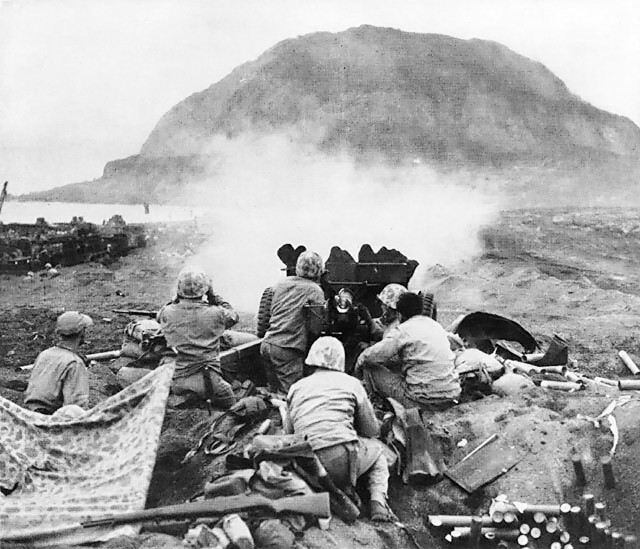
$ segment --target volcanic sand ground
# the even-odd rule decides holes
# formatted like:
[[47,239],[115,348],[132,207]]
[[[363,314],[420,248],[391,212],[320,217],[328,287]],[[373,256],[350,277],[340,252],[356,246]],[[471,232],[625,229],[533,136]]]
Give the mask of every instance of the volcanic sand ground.
[[[640,272],[635,268],[639,250],[640,213],[619,209],[588,209],[572,212],[557,210],[510,211],[484,233],[485,255],[455,266],[432,266],[419,285],[437,295],[440,322],[445,326],[460,314],[480,310],[507,316],[523,324],[544,346],[555,332],[567,338],[576,369],[589,376],[631,377],[616,355],[621,348],[640,360],[640,327],[636,317],[640,306]],[[640,487],[637,472],[640,461],[640,400],[637,392],[626,392],[633,400],[614,411],[621,438],[613,461],[619,488],[605,491],[597,460],[611,449],[613,435],[606,429],[597,429],[578,415],[597,416],[610,402],[624,394],[616,389],[593,388],[570,394],[534,387],[513,398],[492,397],[462,405],[432,418],[432,428],[450,466],[477,444],[495,432],[519,452],[522,459],[516,467],[471,498],[446,479],[430,488],[405,486],[397,479],[391,483],[391,505],[424,547],[440,546],[443,533],[426,530],[424,520],[427,514],[485,512],[491,497],[502,492],[514,500],[536,503],[578,502],[580,491],[575,487],[570,456],[577,451],[583,455],[589,481],[586,489],[607,502],[614,528],[629,533],[640,534],[636,519],[640,505]],[[108,266],[88,264],[62,268],[60,277],[27,279],[0,274],[0,395],[20,403],[23,397],[20,387],[29,377],[14,368],[32,362],[40,351],[52,344],[55,318],[64,308],[88,312],[95,322],[86,353],[120,348],[123,329],[131,318],[111,312],[116,308],[156,309],[170,298],[175,278],[189,249],[196,249],[206,236],[191,226],[155,227],[151,244]],[[211,421],[205,410],[168,410],[147,505],[151,506],[185,501],[202,489],[204,482],[221,470],[221,465],[199,456],[183,467],[180,460]],[[411,542],[394,525],[376,526],[365,520],[349,527],[334,519],[328,532],[310,528],[298,543],[305,547],[411,547]],[[115,376],[105,363],[91,368],[92,404],[116,392]],[[115,547],[180,546],[177,538],[143,537],[133,541],[110,544]],[[243,314],[239,328],[252,331],[255,323],[254,310]],[[464,449],[457,446],[463,438],[470,442]]]

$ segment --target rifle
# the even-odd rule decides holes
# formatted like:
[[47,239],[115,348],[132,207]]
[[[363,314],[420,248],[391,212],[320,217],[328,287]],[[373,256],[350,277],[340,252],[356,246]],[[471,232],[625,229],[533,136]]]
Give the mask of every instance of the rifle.
[[359,508],[344,491],[337,487],[329,475],[326,469],[312,449],[308,441],[304,440],[295,441],[292,436],[292,443],[286,444],[287,435],[282,436],[276,435],[263,435],[262,440],[284,441],[282,445],[276,444],[273,449],[262,448],[253,457],[256,463],[264,461],[289,459],[293,460],[293,468],[299,476],[315,489],[320,488],[329,494],[331,510],[340,518],[348,524],[353,523],[360,515]]
[[194,519],[214,515],[223,515],[255,509],[266,509],[275,513],[289,512],[316,516],[320,518],[331,518],[329,496],[327,492],[312,494],[286,497],[278,499],[271,499],[261,495],[245,495],[223,496],[205,500],[136,511],[85,521],[80,524],[85,528],[121,524],[139,523],[147,521],[170,520],[185,518],[190,518]]
[[146,316],[152,318],[156,318],[158,311],[143,310],[127,309],[115,309],[111,312],[122,314],[135,315]]

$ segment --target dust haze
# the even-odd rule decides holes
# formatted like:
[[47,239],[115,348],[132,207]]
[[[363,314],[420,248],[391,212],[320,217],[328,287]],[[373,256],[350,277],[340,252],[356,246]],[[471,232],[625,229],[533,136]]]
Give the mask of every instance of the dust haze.
[[214,289],[241,311],[255,312],[263,289],[284,276],[283,265],[275,254],[282,244],[302,245],[319,253],[326,260],[332,246],[338,245],[350,252],[355,260],[362,244],[369,243],[375,251],[384,246],[397,249],[421,264],[411,281],[418,288],[424,268],[437,263],[449,265],[474,256],[480,252],[478,230],[496,217],[499,205],[478,189],[472,177],[456,181],[447,180],[426,167],[416,164],[403,168],[391,168],[382,164],[365,168],[356,164],[349,156],[329,156],[319,153],[314,147],[294,144],[287,135],[269,136],[250,135],[235,139],[215,138],[211,145],[212,162],[208,179],[187,188],[183,200],[208,208],[203,224],[211,237],[187,263],[204,267],[212,277]]

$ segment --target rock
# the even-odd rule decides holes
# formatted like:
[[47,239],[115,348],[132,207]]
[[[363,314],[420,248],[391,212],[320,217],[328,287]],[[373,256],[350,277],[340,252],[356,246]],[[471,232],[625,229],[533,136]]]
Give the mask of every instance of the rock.
[[143,542],[139,545],[139,549],[185,549],[181,539],[166,534],[156,533],[152,533],[141,536]]
[[270,519],[262,522],[253,533],[256,546],[262,549],[291,549],[295,543],[295,538],[290,529],[279,520],[275,519]]
[[139,537],[133,537],[126,535],[121,535],[107,541],[105,544],[101,545],[101,549],[139,549],[141,546],[141,541]]

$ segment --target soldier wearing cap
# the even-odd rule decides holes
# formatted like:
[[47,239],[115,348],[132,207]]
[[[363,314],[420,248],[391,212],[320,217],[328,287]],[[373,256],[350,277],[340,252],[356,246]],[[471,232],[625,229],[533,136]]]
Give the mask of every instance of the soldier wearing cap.
[[25,407],[33,411],[50,415],[63,406],[74,405],[87,408],[89,399],[89,377],[84,356],[78,351],[84,341],[85,331],[94,324],[89,316],[73,311],[69,311],[60,315],[56,322],[56,331],[60,340],[55,346],[40,353],[35,362],[25,394]]
[[292,434],[300,434],[305,437],[335,483],[340,487],[350,490],[360,476],[367,475],[371,501],[371,519],[376,520],[387,520],[391,517],[386,503],[389,475],[388,464],[382,443],[374,437],[379,436],[379,425],[371,403],[360,381],[344,372],[345,364],[345,351],[339,340],[329,336],[322,336],[314,342],[304,363],[313,368],[313,373],[293,384],[288,393],[287,400],[288,411],[285,423],[285,432]]
[[236,400],[230,383],[223,377],[219,362],[219,353],[225,347],[236,346],[258,338],[251,334],[227,330],[238,322],[238,313],[221,297],[213,292],[210,280],[205,271],[197,267],[188,267],[179,272],[177,286],[177,298],[158,311],[157,318],[168,346],[177,350],[176,367],[172,384],[172,392],[177,398],[172,399],[174,404],[181,404],[195,397],[208,401],[213,406],[224,409],[230,408]]
[[324,268],[323,262],[319,254],[311,251],[305,251],[297,258],[296,275],[281,280],[273,286],[273,294],[267,322],[268,327],[261,346],[261,353],[269,384],[274,391],[286,393],[293,384],[303,377],[304,360],[312,336],[305,320],[304,305],[323,305],[325,301],[324,293],[319,284]]

